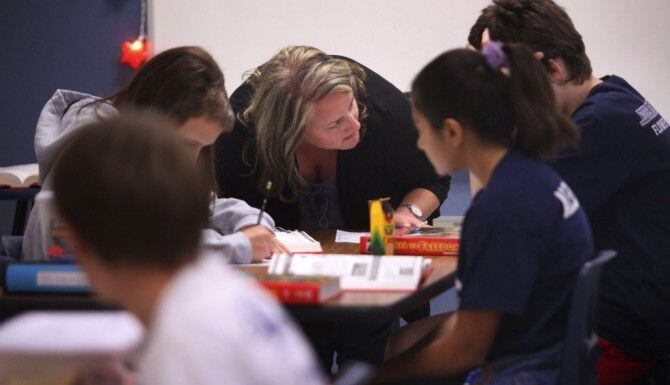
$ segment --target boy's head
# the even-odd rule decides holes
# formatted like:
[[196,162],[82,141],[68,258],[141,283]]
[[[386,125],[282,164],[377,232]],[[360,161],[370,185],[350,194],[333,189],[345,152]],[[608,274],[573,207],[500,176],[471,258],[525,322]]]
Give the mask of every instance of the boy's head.
[[[585,52],[585,47],[581,36],[576,30],[570,18],[563,8],[559,6],[551,0],[494,0],[492,4],[485,8],[476,22],[472,27],[468,38],[469,44],[480,50],[483,41],[492,40],[501,41],[507,43],[519,42],[529,46],[533,51],[542,53],[541,58],[542,62],[552,77],[552,83],[561,82],[571,82],[580,84],[591,78],[592,72],[590,61]],[[558,70],[563,72],[558,79],[554,76]]]
[[[209,191],[207,180],[197,168],[187,146],[174,130],[164,126],[172,124],[154,115],[130,115],[88,125],[77,132],[62,152],[55,166],[53,187],[56,209],[71,232],[73,249],[83,263],[111,269],[127,267],[160,271],[174,270],[194,257],[202,228],[207,226],[209,219]],[[96,277],[91,276],[97,286]]]

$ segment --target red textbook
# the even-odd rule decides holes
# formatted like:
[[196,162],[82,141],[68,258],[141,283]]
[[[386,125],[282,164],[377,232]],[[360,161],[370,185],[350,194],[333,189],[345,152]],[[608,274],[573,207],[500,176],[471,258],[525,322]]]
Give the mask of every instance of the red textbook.
[[[458,256],[460,240],[460,227],[446,227],[442,228],[432,227],[425,228],[415,228],[408,230],[400,230],[394,235],[388,238],[387,242],[392,246],[393,254],[398,255],[414,255],[437,256]],[[360,243],[360,253],[369,253],[370,236],[361,236]]]
[[321,303],[338,295],[341,291],[339,283],[339,278],[329,277],[307,276],[274,275],[268,274],[260,274],[255,276],[257,282],[263,287],[270,292],[282,303],[296,305],[312,305]]

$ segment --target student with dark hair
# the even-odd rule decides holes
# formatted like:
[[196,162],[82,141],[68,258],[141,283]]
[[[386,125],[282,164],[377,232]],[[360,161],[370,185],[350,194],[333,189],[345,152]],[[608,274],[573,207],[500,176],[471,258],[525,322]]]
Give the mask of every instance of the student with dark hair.
[[[110,97],[100,98],[74,91],[57,90],[44,108],[37,123],[35,145],[43,190],[49,190],[52,182],[50,174],[54,161],[72,134],[79,130],[83,125],[135,110],[152,109],[167,115],[177,126],[177,131],[192,148],[193,156],[210,175],[212,192],[217,190],[214,175],[212,144],[221,132],[232,127],[233,118],[226,91],[223,74],[214,60],[206,51],[198,47],[177,47],[160,53],[143,65],[127,84]],[[205,231],[204,243],[220,249],[232,262],[243,263],[261,260],[274,250],[273,220],[266,215],[261,226],[256,226],[258,210],[237,199],[220,199],[213,202],[210,229]],[[23,258],[29,260],[44,258],[43,239],[41,232],[42,208],[38,203],[32,211],[24,237]],[[142,185],[142,179],[139,175],[136,184]],[[159,200],[162,191],[154,191]]]
[[598,78],[594,77],[581,35],[576,30],[565,10],[551,0],[496,0],[484,10],[470,32],[469,41],[476,48],[489,39],[522,43],[530,47],[542,64],[553,88],[559,110],[581,128],[580,145],[549,160],[549,164],[568,182],[583,205],[593,227],[594,242],[598,249],[616,249],[619,256],[607,266],[601,279],[598,331],[602,353],[598,368],[600,384],[628,384],[648,371],[656,361],[670,355],[670,195],[670,125],[645,98],[623,79],[614,75]]
[[[413,145],[416,138],[411,119],[409,103],[401,92],[378,74],[350,59],[326,54],[317,48],[306,46],[287,46],[253,71],[246,80],[231,96],[231,105],[237,116],[232,132],[223,136],[216,142],[217,174],[223,195],[242,199],[257,206],[269,194],[267,209],[280,226],[287,228],[334,228],[369,229],[368,200],[388,196],[396,210],[394,220],[399,226],[419,226],[424,221],[437,215],[440,204],[446,199],[450,185],[449,175],[438,179],[427,160]],[[272,181],[272,190],[266,194],[265,187],[268,181]]]
[[456,284],[461,303],[455,312],[418,321],[398,331],[389,345],[389,359],[380,369],[379,381],[395,381],[423,377],[418,383],[429,383],[429,377],[438,383],[463,383],[464,374],[470,372],[468,383],[487,384],[529,383],[556,384],[561,350],[565,334],[569,301],[579,269],[594,253],[588,220],[568,185],[540,159],[577,140],[577,128],[556,111],[551,89],[540,65],[526,47],[492,42],[480,52],[463,49],[449,51],[437,57],[418,74],[412,85],[413,114],[419,133],[418,146],[425,152],[439,174],[444,175],[462,169],[468,170],[483,182],[484,187],[475,197],[464,219]]
[[[154,117],[125,116],[83,126],[69,141],[54,166],[53,187],[56,208],[70,235],[69,239],[76,256],[101,297],[118,303],[135,314],[148,327],[148,339],[139,361],[139,383],[150,385],[224,384],[323,384],[320,370],[304,338],[281,307],[249,279],[227,266],[216,253],[198,250],[201,229],[209,224],[211,191],[209,178],[192,162],[192,151],[174,129],[166,130],[172,123]],[[144,183],[135,183],[139,174]],[[161,191],[161,199],[156,199],[156,191]]]

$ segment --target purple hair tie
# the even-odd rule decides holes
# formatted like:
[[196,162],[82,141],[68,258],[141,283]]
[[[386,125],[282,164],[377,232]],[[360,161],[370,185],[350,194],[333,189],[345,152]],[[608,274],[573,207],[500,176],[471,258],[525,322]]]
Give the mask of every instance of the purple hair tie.
[[509,67],[509,62],[507,54],[504,52],[502,43],[495,41],[490,41],[482,47],[480,53],[485,59],[490,68],[494,70],[494,71],[498,71],[505,67]]

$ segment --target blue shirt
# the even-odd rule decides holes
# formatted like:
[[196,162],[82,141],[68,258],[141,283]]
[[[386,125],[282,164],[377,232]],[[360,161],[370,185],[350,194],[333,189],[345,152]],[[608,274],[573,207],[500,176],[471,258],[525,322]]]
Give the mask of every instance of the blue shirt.
[[566,151],[549,162],[573,189],[588,215],[593,229],[596,249],[616,249],[619,256],[606,266],[601,281],[601,292],[599,334],[627,352],[643,356],[655,357],[670,354],[670,131],[668,123],[651,104],[625,81],[617,76],[609,76],[593,88],[585,101],[573,114],[572,119],[581,129],[580,149]]
[[564,339],[569,305],[573,286],[580,268],[594,253],[590,229],[586,215],[567,184],[546,164],[511,150],[495,168],[486,187],[476,195],[464,219],[456,284],[460,297],[460,309],[496,310],[502,313],[501,323],[488,356],[489,360],[532,353],[548,348]]
[[311,190],[309,194],[299,196],[300,226],[301,229],[318,229],[341,228],[346,227],[340,207],[336,176],[334,173],[331,177],[321,183],[316,183],[311,186]]

